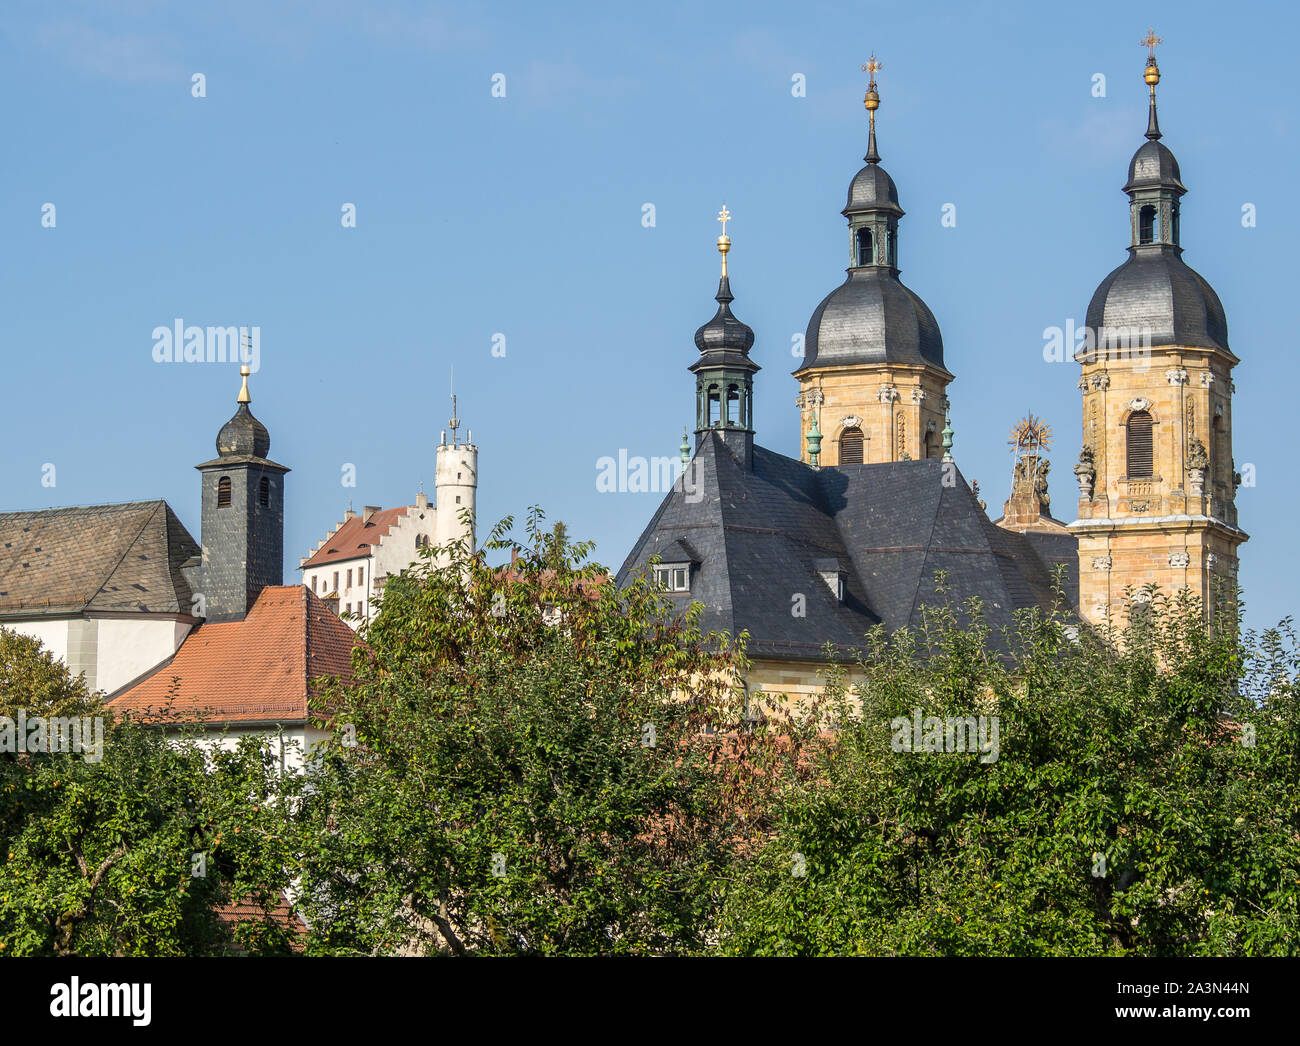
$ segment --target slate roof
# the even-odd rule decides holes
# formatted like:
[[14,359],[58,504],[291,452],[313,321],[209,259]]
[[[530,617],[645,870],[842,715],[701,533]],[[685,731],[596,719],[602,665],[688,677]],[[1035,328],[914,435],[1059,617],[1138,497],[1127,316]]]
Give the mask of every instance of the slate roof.
[[186,638],[173,657],[140,682],[110,702],[115,709],[140,713],[143,719],[169,703],[175,680],[180,679],[173,708],[179,713],[196,713],[210,723],[307,722],[310,682],[323,675],[350,676],[350,654],[358,639],[352,629],[303,585],[265,587],[244,620],[200,624]]
[[[714,431],[706,433],[686,477],[667,495],[616,576],[621,587],[657,553],[669,562],[678,542],[686,543],[697,555],[690,592],[667,596],[685,607],[695,599],[705,604],[703,626],[712,630],[750,631],[749,654],[780,659],[819,660],[827,640],[843,652],[861,645],[863,635],[878,622],[890,630],[921,624],[923,604],[937,602],[933,575],[945,570],[954,603],[976,595],[984,601],[986,620],[996,629],[1011,625],[1015,609],[1052,604],[1050,573],[1032,538],[996,527],[983,511],[958,470],[946,472],[940,460],[814,468],[756,445],[752,471],[745,470]],[[819,572],[828,558],[839,562],[847,589],[842,603]],[[1065,546],[1043,546],[1065,561]]]
[[[1218,295],[1205,279],[1181,259],[1181,248],[1166,243],[1129,247],[1130,258],[1105,277],[1094,294],[1086,311],[1086,325],[1093,330],[1129,331],[1150,329],[1150,348],[1169,345],[1215,348],[1230,352],[1226,316]],[[1138,350],[1148,346],[1134,345],[1117,347]]]
[[347,521],[315,552],[301,565],[300,569],[322,566],[351,559],[368,556],[373,548],[407,512],[407,507],[398,507],[390,509],[377,511],[368,516],[358,515]]
[[108,505],[0,513],[0,620],[45,615],[63,615],[91,611],[123,611],[191,614],[193,595],[180,567],[201,549],[163,500]]

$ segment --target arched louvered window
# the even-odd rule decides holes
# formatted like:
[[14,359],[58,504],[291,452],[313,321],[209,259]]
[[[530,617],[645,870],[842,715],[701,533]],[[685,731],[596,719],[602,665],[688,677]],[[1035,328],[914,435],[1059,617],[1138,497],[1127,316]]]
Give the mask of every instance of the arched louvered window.
[[270,507],[270,483],[269,478],[264,477],[260,480],[259,489],[259,504],[263,507]]
[[231,479],[228,477],[221,477],[218,482],[217,495],[217,503],[218,507],[228,507],[231,503]]
[[1154,206],[1148,205],[1142,207],[1139,211],[1139,244],[1151,244],[1155,242],[1158,234],[1158,227],[1157,212]]
[[841,434],[839,441],[839,464],[844,465],[862,464],[864,459],[864,440],[862,430],[856,426],[844,430]]
[[1153,436],[1152,419],[1149,411],[1134,411],[1128,418],[1126,429],[1126,474],[1129,479],[1153,477]]
[[861,266],[873,265],[874,261],[872,254],[873,247],[871,229],[863,227],[858,229],[856,233],[856,265]]

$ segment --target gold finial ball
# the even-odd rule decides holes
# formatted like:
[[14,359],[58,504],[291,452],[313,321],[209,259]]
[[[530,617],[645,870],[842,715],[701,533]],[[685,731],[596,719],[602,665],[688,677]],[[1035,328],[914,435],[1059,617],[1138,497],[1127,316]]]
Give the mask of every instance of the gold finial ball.
[[251,373],[251,369],[249,365],[245,364],[241,365],[240,372],[241,376],[247,378]]
[[724,234],[717,239],[717,249],[721,254],[725,255],[730,251],[731,242],[728,236]]
[[1144,79],[1147,84],[1153,86],[1159,83],[1160,79],[1160,73],[1155,61],[1150,60],[1144,71]]
[[870,88],[867,92],[864,98],[864,108],[870,112],[873,112],[878,109],[880,104],[878,92],[874,88]]

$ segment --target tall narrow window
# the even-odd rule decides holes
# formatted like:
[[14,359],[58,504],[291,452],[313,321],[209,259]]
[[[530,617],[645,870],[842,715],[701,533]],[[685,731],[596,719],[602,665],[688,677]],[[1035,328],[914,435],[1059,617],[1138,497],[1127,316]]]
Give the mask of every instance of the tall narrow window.
[[270,479],[264,476],[260,481],[259,486],[259,504],[263,507],[270,507]]
[[218,482],[217,495],[217,503],[218,507],[226,507],[231,505],[231,479],[228,477],[221,477]]
[[364,567],[357,569],[357,581],[358,585],[364,584]]
[[864,227],[858,229],[856,233],[856,266],[866,266],[874,264],[872,253],[872,235],[869,228]]
[[1126,472],[1128,479],[1153,477],[1153,438],[1152,419],[1150,413],[1144,410],[1132,413],[1127,421],[1126,442]]
[[844,465],[863,464],[864,438],[861,429],[856,426],[843,430],[839,440],[839,464]]
[[352,586],[352,570],[348,569],[346,572],[346,587],[350,589]]
[[1158,235],[1158,224],[1156,208],[1150,205],[1142,207],[1139,212],[1139,244],[1151,244],[1155,242]]

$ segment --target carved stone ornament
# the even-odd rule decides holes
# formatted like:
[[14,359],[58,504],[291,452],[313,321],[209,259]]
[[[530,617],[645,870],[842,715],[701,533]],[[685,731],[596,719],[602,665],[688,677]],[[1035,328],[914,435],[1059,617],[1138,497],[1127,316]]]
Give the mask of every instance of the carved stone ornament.
[[1146,411],[1151,405],[1151,401],[1142,397],[1138,397],[1131,400],[1128,405],[1131,411]]
[[1190,560],[1188,552],[1174,552],[1169,555],[1168,560],[1169,566],[1175,568],[1184,568],[1188,567]]
[[897,390],[893,385],[882,387],[879,391],[878,395],[880,402],[893,402],[899,398],[899,394]]
[[860,427],[861,425],[861,419],[857,416],[845,416],[841,421],[841,427],[846,429]]
[[1112,558],[1109,556],[1095,557],[1092,560],[1092,569],[1104,571],[1109,571],[1112,566]]

